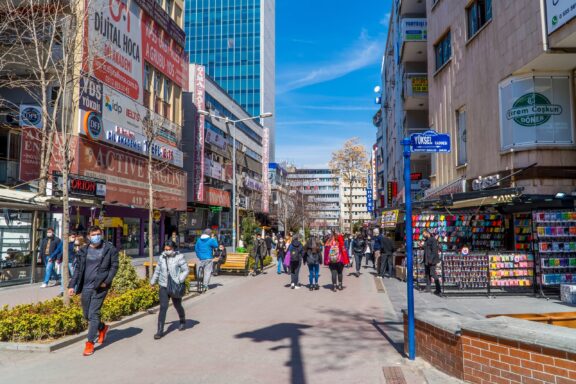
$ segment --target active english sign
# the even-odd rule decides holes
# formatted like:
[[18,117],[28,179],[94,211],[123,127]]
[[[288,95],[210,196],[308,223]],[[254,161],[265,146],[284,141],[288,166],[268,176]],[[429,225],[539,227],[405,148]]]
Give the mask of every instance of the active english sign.
[[449,134],[438,133],[432,130],[430,130],[425,132],[412,134],[410,137],[410,142],[411,152],[451,152],[451,142]]

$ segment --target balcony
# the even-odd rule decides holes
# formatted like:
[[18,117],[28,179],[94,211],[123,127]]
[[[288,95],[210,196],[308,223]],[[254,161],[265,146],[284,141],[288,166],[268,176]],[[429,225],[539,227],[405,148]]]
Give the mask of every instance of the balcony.
[[409,14],[426,14],[426,0],[397,0],[398,3],[397,8],[399,11],[400,16],[405,16]]
[[403,96],[406,110],[428,110],[428,78],[426,73],[406,73],[404,76],[404,87]]
[[400,36],[402,44],[401,55],[401,59],[403,63],[410,62],[423,62],[427,61],[427,18],[403,18],[401,21],[401,36]]

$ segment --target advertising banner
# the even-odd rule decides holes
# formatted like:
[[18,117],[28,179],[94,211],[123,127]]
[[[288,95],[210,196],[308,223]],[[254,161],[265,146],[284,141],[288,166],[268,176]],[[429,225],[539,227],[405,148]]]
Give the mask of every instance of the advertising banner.
[[96,78],[140,103],[143,101],[143,89],[141,85],[143,81],[143,69],[140,9],[134,1],[125,2],[118,0],[86,0],[85,4],[90,11],[85,25],[83,70],[87,73],[93,73]]
[[567,145],[574,144],[573,115],[570,76],[542,76],[514,77],[503,82],[499,85],[500,103],[500,116],[502,149],[525,145],[557,145],[562,144]]
[[[115,148],[85,139],[81,139],[82,144],[79,155],[79,168],[84,176],[106,180],[106,200],[146,209],[148,202],[148,182],[147,163],[145,158],[120,149]],[[183,211],[186,209],[186,173],[175,167],[155,164],[153,175],[154,206]]]
[[40,159],[42,136],[43,132],[37,128],[29,127],[22,127],[21,146],[19,179],[23,181],[29,181],[38,179],[40,176]]
[[205,175],[212,178],[224,181],[224,177],[223,168],[221,164],[214,160],[207,157],[205,160]]
[[[262,175],[267,176],[269,163],[269,129],[266,127],[263,128],[262,149],[263,154],[262,157]],[[269,177],[263,177],[264,181],[263,185],[262,198],[262,212],[267,213],[269,212],[270,192]]]
[[244,180],[244,186],[249,189],[260,192],[263,192],[263,189],[264,185],[260,182],[256,180],[249,177],[245,177]]
[[[199,202],[204,201],[204,172],[205,168],[204,163],[205,158],[204,153],[205,131],[205,118],[202,114],[197,114],[196,127],[194,145],[194,171],[193,175],[194,179],[194,193],[193,200]],[[194,104],[198,110],[205,110],[205,67],[198,65],[193,65],[192,68],[191,79],[193,92]]]
[[183,48],[170,39],[165,31],[161,29],[157,22],[154,22],[151,17],[143,13],[142,18],[142,30],[143,58],[163,73],[179,86],[183,89],[187,87],[188,75],[188,66],[189,68],[188,58]]
[[214,188],[210,187],[206,187],[205,194],[206,198],[204,202],[209,205],[214,206],[225,207],[229,208],[231,205],[230,193],[227,191],[221,190]]
[[227,143],[223,136],[208,128],[207,127],[205,134],[205,141],[223,150],[226,150]]
[[552,33],[568,22],[576,16],[576,0],[546,0],[546,10],[547,28],[548,34]]

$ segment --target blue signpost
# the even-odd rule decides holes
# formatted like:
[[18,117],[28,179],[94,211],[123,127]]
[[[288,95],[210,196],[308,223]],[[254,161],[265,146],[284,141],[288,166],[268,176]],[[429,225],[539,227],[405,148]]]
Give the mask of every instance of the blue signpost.
[[406,215],[405,222],[406,226],[407,284],[408,324],[408,351],[410,360],[415,360],[415,324],[414,301],[413,255],[413,235],[411,186],[411,176],[410,161],[412,152],[439,152],[446,153],[451,151],[450,136],[430,130],[422,133],[413,134],[408,138],[403,139],[404,171],[405,207]]

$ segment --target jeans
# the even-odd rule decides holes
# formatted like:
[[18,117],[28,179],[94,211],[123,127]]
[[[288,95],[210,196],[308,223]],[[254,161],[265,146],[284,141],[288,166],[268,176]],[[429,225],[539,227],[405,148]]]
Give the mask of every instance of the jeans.
[[426,289],[426,290],[430,292],[431,278],[434,278],[435,286],[435,292],[437,293],[441,293],[441,287],[440,283],[439,278],[436,271],[436,264],[430,265],[426,263],[425,264]]
[[318,284],[319,278],[319,273],[320,265],[318,264],[308,264],[309,274],[309,281],[310,285],[317,284]]
[[44,284],[49,284],[50,280],[54,280],[58,281],[59,279],[57,274],[56,271],[55,265],[55,261],[48,261],[48,257],[46,257],[45,260],[46,269],[45,271]]
[[208,288],[210,281],[213,268],[213,259],[208,259],[206,260],[200,260],[200,261],[197,267],[197,274],[200,267],[204,267],[203,285]]
[[283,265],[284,261],[284,257],[282,256],[277,256],[277,273],[281,275],[282,271],[287,272],[287,268]]
[[393,277],[393,255],[391,254],[383,254],[381,257],[381,263],[380,267],[379,276],[383,277],[387,275],[391,277],[392,275]]
[[[254,259],[254,268],[253,270],[255,274],[257,270],[263,271],[264,269],[264,256],[262,256],[256,255]],[[258,270],[258,265],[260,265],[260,267]]]
[[356,272],[360,272],[361,265],[362,261],[363,254],[361,253],[354,253]]
[[224,264],[224,263],[223,259],[219,258],[214,264],[214,271],[213,275],[215,276],[219,274],[220,274],[220,269],[222,264]]
[[374,254],[372,253],[366,253],[364,254],[365,258],[366,268],[368,265],[369,261],[371,261],[373,265],[374,269],[375,267],[375,263]]
[[[162,334],[164,329],[165,321],[170,298],[168,294],[167,288],[161,286],[159,292],[160,305],[158,319],[158,334]],[[180,323],[185,323],[185,312],[183,307],[181,298],[171,298],[173,305],[177,312],[179,317]]]
[[332,278],[332,283],[335,287],[338,281],[341,285],[343,282],[343,270],[344,266],[341,262],[339,263],[331,263],[329,264],[329,268],[331,272]]
[[299,260],[297,261],[291,261],[290,265],[291,275],[291,284],[298,285],[299,283],[299,274],[301,266],[301,262]]
[[89,322],[87,340],[91,342],[95,342],[98,336],[98,332],[104,328],[104,323],[101,322],[100,315],[101,308],[109,289],[101,289],[103,288],[95,289],[89,288],[83,290],[81,296],[81,301],[84,318]]

